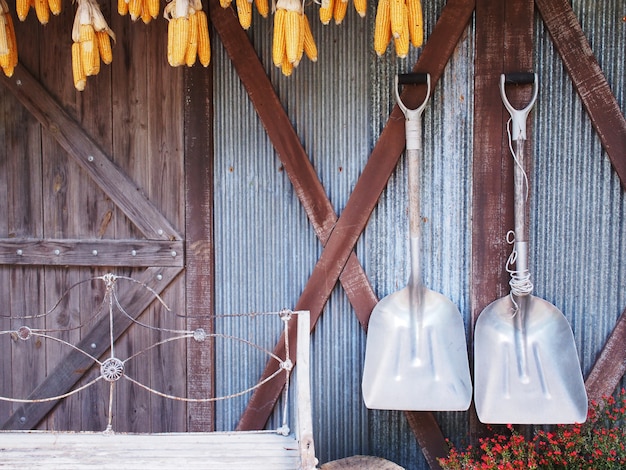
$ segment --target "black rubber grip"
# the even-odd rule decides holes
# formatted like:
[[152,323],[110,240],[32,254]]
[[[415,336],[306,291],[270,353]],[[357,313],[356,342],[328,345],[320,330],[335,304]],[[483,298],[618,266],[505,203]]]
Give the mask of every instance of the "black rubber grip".
[[427,75],[429,74],[423,73],[408,73],[404,74],[398,74],[398,84],[404,85],[423,84],[427,83]]
[[518,85],[527,84],[533,84],[535,81],[535,74],[530,72],[517,72],[505,74],[505,84],[514,84]]

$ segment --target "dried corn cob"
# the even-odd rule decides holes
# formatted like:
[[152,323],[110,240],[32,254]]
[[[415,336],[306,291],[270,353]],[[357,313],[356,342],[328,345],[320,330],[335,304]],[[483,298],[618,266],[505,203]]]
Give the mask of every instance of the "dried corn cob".
[[112,62],[112,56],[111,39],[107,31],[97,31],[96,36],[98,44],[99,54],[102,62],[108,65]]
[[404,21],[405,12],[404,8],[405,2],[404,0],[390,0],[390,17],[391,31],[393,38],[397,38],[400,36]]
[[321,6],[319,10],[319,14],[320,22],[325,25],[329,24],[329,23],[333,16],[334,10],[334,2],[339,0],[322,0]]
[[251,1],[247,0],[236,0],[236,4],[238,17],[240,23],[243,29],[247,30],[251,26],[252,16],[252,5]]
[[254,3],[257,10],[262,17],[266,19],[269,14],[269,4],[268,0],[254,0]]
[[293,10],[287,10],[285,20],[285,48],[288,61],[293,64],[297,61],[300,54],[299,45],[300,47],[300,19],[301,13]]
[[318,53],[315,41],[311,31],[309,22],[307,16],[303,12],[302,17],[301,25],[303,40],[303,51],[312,62],[317,62]]
[[204,10],[200,10],[195,13],[198,15],[198,58],[201,64],[205,67],[209,65],[211,56],[210,41],[208,26],[208,20]]
[[367,6],[367,0],[353,0],[353,3],[356,11],[359,15],[360,17],[364,17],[366,16]]
[[79,91],[84,91],[86,84],[86,76],[82,68],[81,52],[80,43],[74,42],[72,45],[72,63],[73,79],[75,88]]
[[348,0],[336,0],[334,4],[333,15],[336,26],[342,23],[345,17],[347,10],[348,4]]
[[423,16],[421,0],[407,0],[408,13],[409,35],[411,43],[414,47],[421,47],[423,43],[423,38],[424,34],[423,29]]
[[50,12],[49,5],[47,0],[34,0],[34,3],[36,15],[39,21],[42,25],[46,25],[49,21]]
[[183,64],[185,60],[185,54],[189,39],[189,31],[190,31],[188,18],[184,17],[174,18],[169,22],[168,29],[168,38],[170,38],[169,33],[171,29],[171,50],[168,46],[168,61],[172,67],[179,66]]
[[30,8],[31,5],[30,0],[16,0],[16,13],[20,21],[25,21],[26,18],[29,12]]
[[403,3],[402,6],[403,13],[401,17],[402,21],[399,37],[394,38],[394,42],[396,54],[399,58],[404,58],[408,55],[409,47],[409,32],[407,8],[406,4]]
[[62,9],[62,4],[61,0],[48,0],[49,9],[52,14],[56,16],[57,16],[61,13]]
[[286,9],[280,8],[274,13],[272,51],[272,59],[275,66],[279,67],[282,65],[285,54],[285,25]]
[[130,3],[125,0],[118,0],[117,6],[117,10],[119,15],[124,16],[128,14],[129,12],[129,4]]
[[158,16],[160,12],[160,1],[158,0],[146,0],[147,9],[148,13],[152,18],[153,19],[157,19]]
[[81,24],[80,27],[80,41],[79,39],[82,65],[86,76],[96,75],[100,69],[100,63],[99,48],[94,29],[92,24]]
[[198,40],[198,17],[195,11],[189,15],[189,27],[190,27],[188,44],[185,53],[185,63],[189,68],[195,64],[197,58]]
[[0,0],[0,65],[2,68],[4,73],[7,77],[11,77],[18,62],[17,43],[13,23],[6,0]]
[[390,6],[390,0],[379,0],[375,19],[374,48],[378,56],[382,56],[385,52],[391,40]]

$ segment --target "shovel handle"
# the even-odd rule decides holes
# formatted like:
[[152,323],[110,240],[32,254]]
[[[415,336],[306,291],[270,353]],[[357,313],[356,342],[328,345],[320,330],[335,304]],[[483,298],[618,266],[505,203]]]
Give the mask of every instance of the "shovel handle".
[[[508,111],[511,117],[512,122],[511,137],[513,141],[526,140],[526,120],[536,100],[538,93],[538,79],[536,73],[510,73],[508,74],[501,74],[500,81],[500,91],[502,100],[505,107]],[[511,105],[506,94],[506,84],[533,84],[533,95],[526,107],[518,110]]]

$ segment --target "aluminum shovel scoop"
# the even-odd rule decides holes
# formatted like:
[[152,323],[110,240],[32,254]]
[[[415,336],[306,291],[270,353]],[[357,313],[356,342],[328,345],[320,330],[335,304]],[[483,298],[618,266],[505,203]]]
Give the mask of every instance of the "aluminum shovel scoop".
[[[500,76],[500,90],[503,102],[511,117],[511,148],[514,160],[514,240],[509,234],[509,242],[513,243],[513,251],[507,263],[507,269],[511,274],[511,294],[493,302],[479,315],[475,328],[475,362],[474,366],[475,392],[475,404],[478,417],[483,423],[508,424],[547,424],[584,422],[587,414],[587,398],[572,330],[566,318],[554,305],[533,295],[528,266],[528,229],[525,218],[525,208],[527,192],[527,181],[524,169],[524,142],[526,138],[526,119],[536,99],[538,90],[536,74],[511,74]],[[534,92],[531,101],[524,109],[518,110],[512,107],[506,95],[505,84],[533,84]]]
[[[421,117],[430,95],[430,76],[426,74],[405,74],[395,77],[395,91],[396,101],[405,115],[406,131],[406,154],[408,163],[409,219],[410,245],[410,276],[408,286],[383,298],[374,308],[369,321],[362,386],[364,402],[367,407],[375,409],[426,411],[449,410],[467,410],[470,404],[472,392],[463,320],[456,306],[444,296],[422,286],[420,268],[419,166],[422,148]],[[417,84],[426,83],[427,90],[424,102],[416,109],[408,109],[401,101],[398,90],[399,84]]]

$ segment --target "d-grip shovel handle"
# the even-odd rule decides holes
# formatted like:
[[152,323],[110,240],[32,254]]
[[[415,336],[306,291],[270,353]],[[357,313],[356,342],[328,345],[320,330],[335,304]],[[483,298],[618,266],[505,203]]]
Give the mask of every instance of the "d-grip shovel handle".
[[[421,150],[421,116],[430,96],[431,85],[430,74],[426,73],[409,73],[396,75],[394,90],[396,101],[405,116],[406,136],[406,150]],[[399,91],[399,85],[415,85],[418,84],[426,84],[427,88],[424,100],[417,108],[413,109],[409,108],[402,102]]]
[[[500,81],[500,91],[502,100],[512,119],[512,124],[511,137],[513,141],[522,140],[526,140],[526,123],[527,117],[536,100],[538,94],[537,77],[537,73],[525,73],[520,72],[516,73],[501,74]],[[505,87],[506,84],[533,84],[533,95],[530,101],[525,108],[518,110],[511,105],[507,97]]]

